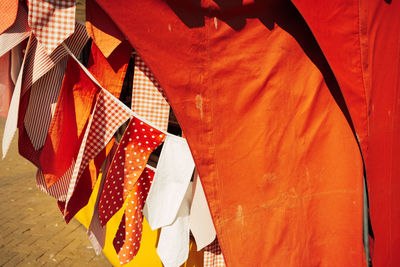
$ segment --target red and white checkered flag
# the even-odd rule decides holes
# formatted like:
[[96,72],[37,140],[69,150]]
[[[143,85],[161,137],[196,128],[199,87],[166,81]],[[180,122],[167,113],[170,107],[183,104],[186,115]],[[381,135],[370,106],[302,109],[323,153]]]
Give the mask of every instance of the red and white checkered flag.
[[222,252],[217,238],[213,241],[213,242],[204,249],[204,262],[203,266],[206,267],[226,267]]
[[91,160],[95,158],[99,152],[101,152],[111,139],[118,128],[130,118],[130,113],[125,107],[123,103],[119,101],[110,94],[104,91],[104,89],[99,92],[94,110],[91,118],[88,124],[80,149],[76,162],[73,174],[69,186],[67,197],[67,203],[74,191],[76,183]]
[[29,7],[28,22],[32,29],[33,33],[45,49],[48,54],[51,54],[54,50],[59,45],[74,32],[75,26],[75,0],[29,0]]
[[135,61],[135,65],[132,96],[132,110],[139,115],[144,118],[155,126],[165,131],[167,130],[169,118],[169,112],[170,108],[163,90],[158,83],[150,70],[140,56],[136,54]]

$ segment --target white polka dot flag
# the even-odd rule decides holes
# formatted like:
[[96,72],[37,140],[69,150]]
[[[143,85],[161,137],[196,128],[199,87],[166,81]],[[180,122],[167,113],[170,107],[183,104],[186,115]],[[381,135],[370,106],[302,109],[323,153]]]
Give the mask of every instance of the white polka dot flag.
[[170,108],[163,91],[152,73],[140,56],[136,54],[135,61],[135,65],[133,82],[132,101],[132,110],[136,113],[141,116],[154,125],[165,131],[167,130],[169,118],[169,112]]
[[48,54],[52,53],[56,47],[60,45],[64,40],[74,32],[75,26],[75,0],[59,0],[55,1],[43,0],[29,0],[29,7],[28,22],[32,29],[33,33],[45,49]]
[[206,267],[226,267],[221,249],[219,245],[218,239],[216,238],[213,242],[204,249],[204,262],[203,266]]
[[126,264],[134,258],[139,251],[142,233],[143,215],[142,210],[150,188],[154,175],[154,171],[146,167],[145,169],[140,177],[128,197],[126,204],[125,212],[118,230],[113,242],[116,251],[121,265]]
[[165,139],[165,134],[135,117],[131,120],[122,138],[119,146],[111,164],[103,189],[99,204],[99,218],[103,227],[108,221],[122,206],[125,200],[133,189],[144,169],[148,159],[153,150],[157,148]]

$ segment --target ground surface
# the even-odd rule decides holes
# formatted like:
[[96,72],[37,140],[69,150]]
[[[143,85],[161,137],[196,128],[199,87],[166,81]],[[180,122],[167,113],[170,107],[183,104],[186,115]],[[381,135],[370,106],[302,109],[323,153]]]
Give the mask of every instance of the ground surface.
[[[86,235],[86,230],[77,220],[72,220],[68,225],[64,222],[55,200],[37,189],[35,183],[35,167],[29,162],[18,155],[16,137],[11,148],[4,160],[0,160],[0,266],[111,266],[103,255],[96,256]],[[0,117],[0,138],[2,138],[5,120]]]

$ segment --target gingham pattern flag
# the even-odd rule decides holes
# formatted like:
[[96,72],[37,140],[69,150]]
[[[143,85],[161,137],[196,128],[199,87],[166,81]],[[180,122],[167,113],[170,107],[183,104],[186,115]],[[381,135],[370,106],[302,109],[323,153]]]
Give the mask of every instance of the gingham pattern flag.
[[75,0],[29,0],[29,9],[28,22],[32,29],[32,31],[38,40],[43,46],[48,54],[52,53],[56,47],[60,45],[64,40],[74,32],[75,24]]
[[226,267],[223,256],[218,241],[217,237],[213,242],[204,249],[204,262],[203,266],[206,267]]
[[67,197],[67,203],[74,191],[76,183],[91,160],[95,158],[98,153],[106,146],[111,139],[118,128],[130,118],[130,113],[124,108],[122,103],[102,90],[99,92],[94,110],[91,118],[88,124],[80,149],[76,162],[73,174],[69,186]]
[[[68,53],[63,46],[57,47],[51,55],[47,55],[45,50],[43,46],[38,42],[36,36],[31,36],[30,40],[30,44],[27,49],[26,64],[25,62],[22,90],[22,95],[39,79],[58,63],[62,59],[68,55]],[[76,23],[75,31],[69,39],[65,40],[65,43],[69,48],[74,55],[79,55],[82,49],[89,39],[85,26],[79,23]]]
[[165,131],[167,130],[169,117],[169,105],[164,94],[162,89],[147,66],[138,54],[135,58],[135,64],[132,97],[132,109],[133,111],[147,120],[157,127]]

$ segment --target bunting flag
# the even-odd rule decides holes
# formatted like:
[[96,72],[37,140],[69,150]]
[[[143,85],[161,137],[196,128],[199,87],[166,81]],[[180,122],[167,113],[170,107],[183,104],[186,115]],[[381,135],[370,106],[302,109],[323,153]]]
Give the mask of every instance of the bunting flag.
[[110,167],[113,156],[114,156],[118,146],[118,142],[114,142],[109,154],[108,154],[103,166],[103,170],[101,175],[101,179],[99,183],[99,187],[96,196],[96,200],[94,205],[90,222],[87,232],[88,237],[93,246],[96,254],[99,255],[102,251],[105,245],[105,241],[106,237],[107,227],[102,227],[99,217],[98,211],[98,207],[101,195],[99,192],[101,192],[103,188],[106,177]]
[[189,253],[190,236],[189,223],[189,215],[190,205],[192,194],[192,183],[187,188],[183,200],[181,200],[179,209],[174,220],[171,224],[162,227],[159,239],[157,246],[157,252],[162,262],[165,267],[172,267],[181,266],[187,260]]
[[[23,94],[40,78],[59,62],[63,58],[68,55],[68,53],[65,48],[60,46],[55,49],[50,55],[47,54],[45,49],[42,44],[38,43],[37,36],[32,35],[30,39],[31,45],[27,48],[26,57],[26,62],[24,72],[25,72],[23,82]],[[76,22],[75,31],[71,36],[65,40],[65,43],[74,55],[79,55],[82,49],[89,39],[84,25]]]
[[13,83],[10,74],[10,69],[11,65],[10,58],[10,53],[6,53],[5,55],[1,56],[0,57],[0,66],[2,66],[3,71],[0,71],[0,96],[1,94],[0,103],[0,116],[6,118],[7,116],[13,90]]
[[113,52],[125,39],[124,35],[120,31],[115,25],[109,17],[97,3],[93,0],[86,0],[86,28],[88,33],[91,37],[93,41],[104,56],[104,57],[108,58]]
[[204,249],[204,262],[203,267],[226,267],[222,252],[217,239],[216,238],[213,242]]
[[196,168],[193,180],[193,192],[192,201],[190,209],[190,229],[193,236],[195,240],[197,249],[198,251],[202,249],[214,241],[216,237],[216,233],[210,212],[205,194],[198,174],[197,170]]
[[129,43],[130,42],[124,41],[115,49],[115,53],[113,53],[107,57],[104,56],[95,42],[92,42],[91,53],[87,65],[90,72],[101,85],[104,88],[114,96],[119,99],[121,93],[128,66],[132,53],[133,49]]
[[[60,90],[67,63],[67,51],[62,47],[58,47],[51,55],[47,55],[42,45],[38,43],[36,37],[32,36],[30,45],[27,51],[26,63],[24,72],[22,93],[25,93],[28,88],[32,88],[31,95],[24,121],[25,128],[30,139],[36,150],[39,150],[44,144],[46,137],[55,109],[56,104]],[[65,41],[74,55],[79,55],[84,46],[88,40],[88,36],[85,31],[85,27],[77,22],[76,31]]]
[[148,124],[133,116],[121,140],[120,144],[114,157],[108,174],[105,183],[99,205],[99,215],[103,227],[107,222],[122,206],[124,201],[132,190],[135,184],[139,178],[146,165],[148,158],[154,149],[158,147],[163,142],[165,137],[164,133],[152,127]]
[[167,130],[169,118],[169,112],[170,108],[165,95],[162,89],[150,70],[140,56],[136,54],[133,84],[132,99],[132,110],[156,126],[165,131]]
[[47,54],[51,54],[60,44],[74,32],[75,28],[75,0],[59,0],[55,1],[37,0],[28,0],[29,10],[28,22],[32,29],[32,31],[40,43],[44,48]]
[[68,202],[74,191],[76,186],[76,184],[83,172],[86,168],[91,160],[95,158],[100,151],[104,149],[111,139],[118,128],[130,118],[130,114],[125,109],[121,108],[123,104],[109,94],[104,93],[104,91],[100,91],[97,97],[96,104],[94,110],[87,127],[83,139],[77,158],[72,177],[70,181],[66,203],[67,208],[68,206]]
[[6,30],[13,25],[17,18],[18,6],[19,0],[4,0],[0,1],[0,15],[1,19],[0,28],[0,34],[1,34]]
[[[29,26],[27,22],[27,10],[21,5],[18,9],[18,14],[14,24],[4,32],[0,34],[0,57],[6,53],[19,44],[24,40],[29,37],[31,31]],[[0,1],[0,5],[4,2],[10,1],[8,2],[16,1],[12,0],[6,0]],[[3,20],[0,24],[0,28],[6,24],[5,22],[3,25]],[[3,19],[4,17],[0,15],[1,18]],[[1,8],[0,11],[1,13]]]
[[[13,93],[11,98],[7,115],[7,119],[5,124],[2,142],[2,152],[3,158],[5,157],[11,144],[11,142],[16,131],[17,130],[19,109],[21,97],[22,79],[23,74],[24,70],[23,70],[26,57],[26,53],[21,66],[21,69],[18,75],[15,85]],[[29,47],[29,41],[28,44]]]
[[61,87],[67,63],[68,58],[64,57],[52,68],[33,84],[31,88],[29,101],[24,119],[24,124],[28,135],[35,149],[38,150],[43,147],[51,121],[53,117],[58,97]]
[[74,59],[70,58],[68,63],[56,109],[48,131],[47,136],[40,158],[40,164],[48,187],[57,182],[75,163],[78,152],[85,133],[85,129],[94,105],[96,96],[101,89],[90,80]]
[[164,226],[172,224],[176,217],[186,192],[187,192],[194,169],[195,165],[188,145],[185,139],[176,136],[168,135],[165,140],[158,162],[153,184],[150,190],[143,212],[152,230],[154,230]]
[[[11,143],[13,137],[16,130],[17,120],[17,116],[19,109],[19,102],[20,96],[25,94],[30,89],[31,85],[51,69],[61,58],[68,53],[61,47],[57,51],[53,53],[52,57],[49,57],[41,52],[40,48],[38,48],[36,39],[32,36],[30,37],[27,47],[27,51],[25,54],[24,59],[19,76],[22,77],[17,80],[10,106],[11,114],[10,111],[7,120],[2,144],[3,152],[3,157],[5,156]],[[77,27],[77,31],[72,39],[71,37],[66,41],[71,44],[75,53],[79,53],[83,46],[87,42],[88,37],[83,27]],[[72,45],[76,43],[82,45]]]
[[121,265],[126,264],[134,258],[138,252],[140,247],[142,233],[143,219],[142,210],[148,194],[154,175],[154,171],[148,167],[146,167],[126,200],[126,205],[124,214],[113,242],[114,247],[118,255]]

